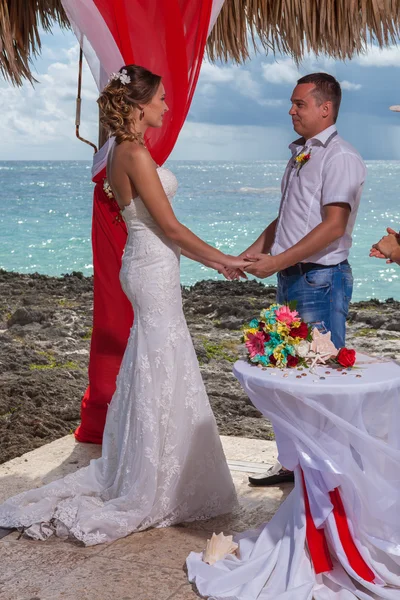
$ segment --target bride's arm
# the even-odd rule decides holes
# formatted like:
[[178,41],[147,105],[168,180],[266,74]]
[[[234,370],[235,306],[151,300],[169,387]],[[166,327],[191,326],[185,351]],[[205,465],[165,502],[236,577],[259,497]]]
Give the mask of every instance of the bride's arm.
[[191,253],[186,250],[181,249],[181,254],[186,257],[192,260],[200,263],[207,267],[217,270],[220,274],[224,275],[226,279],[233,280],[239,279],[241,277],[248,279],[245,273],[239,269],[226,268],[223,264],[211,261],[205,260],[198,256]]
[[218,263],[228,267],[237,267],[242,269],[248,264],[247,260],[228,256],[204,242],[185,226],[177,220],[159,179],[153,160],[145,148],[132,145],[131,151],[126,153],[121,159],[124,163],[123,165],[138,194],[153,218],[165,235],[183,249],[198,257],[202,260]]

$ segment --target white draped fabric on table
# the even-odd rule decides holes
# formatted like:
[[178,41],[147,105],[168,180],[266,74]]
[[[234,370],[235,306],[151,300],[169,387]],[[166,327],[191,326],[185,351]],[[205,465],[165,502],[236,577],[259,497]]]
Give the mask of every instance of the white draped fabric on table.
[[[381,599],[400,600],[400,366],[392,361],[385,361],[359,354],[355,370],[340,370],[323,366],[310,371],[261,369],[242,361],[235,363],[234,373],[253,403],[274,425],[281,465],[295,471],[295,488],[269,523],[236,536],[239,546],[238,556],[231,555],[212,566],[202,563],[201,554],[191,553],[187,560],[190,581],[194,581],[202,596],[220,600],[373,600]],[[302,472],[304,476],[310,510],[310,519],[319,531],[324,532],[333,569],[320,573],[314,568],[307,542],[306,511]],[[367,581],[355,566],[339,533],[332,502],[332,493],[337,487],[346,513],[344,518],[360,561],[372,575],[372,581]]]

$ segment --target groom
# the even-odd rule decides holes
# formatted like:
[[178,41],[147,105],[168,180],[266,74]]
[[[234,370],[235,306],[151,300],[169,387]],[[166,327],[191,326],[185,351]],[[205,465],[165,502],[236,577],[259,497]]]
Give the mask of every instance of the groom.
[[[303,320],[323,331],[331,331],[333,344],[338,348],[345,346],[345,324],[352,292],[353,281],[351,269],[347,259],[352,242],[351,238],[366,174],[365,166],[358,152],[338,134],[335,124],[337,119],[341,100],[341,87],[333,76],[323,73],[316,73],[300,78],[292,94],[290,114],[295,132],[301,136],[289,146],[292,153],[284,174],[281,187],[282,196],[278,217],[270,223],[259,237],[242,255],[256,260],[245,271],[261,278],[267,278],[278,272],[277,303],[286,303],[297,300],[297,309]],[[260,477],[248,477],[253,485],[273,485],[293,480],[293,474],[277,463],[267,474]]]

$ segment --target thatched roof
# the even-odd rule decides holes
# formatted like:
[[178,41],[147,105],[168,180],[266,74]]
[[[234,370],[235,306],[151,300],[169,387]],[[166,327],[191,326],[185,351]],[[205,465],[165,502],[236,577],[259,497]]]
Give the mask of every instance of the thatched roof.
[[400,33],[400,0],[225,0],[222,10],[208,42],[208,54],[211,60],[219,59],[226,61],[230,59],[240,63],[249,58],[249,44],[267,51],[291,55],[298,63],[308,50],[318,54],[326,54],[337,59],[347,59],[365,50],[368,42],[372,41],[381,47],[396,42]]
[[[213,30],[208,43],[208,53],[211,60],[221,59],[225,61],[231,59],[240,63],[249,58],[249,45],[255,44],[265,50],[289,55],[298,61],[309,50],[319,54],[324,53],[339,59],[349,58],[365,49],[368,40],[383,46],[394,42],[398,39],[400,31],[400,0],[225,0],[222,11]],[[47,32],[56,21],[63,26],[69,25],[60,0],[0,0],[0,72],[13,83],[19,85],[26,79],[34,81],[30,68],[30,59],[40,52],[39,25]]]
[[4,77],[16,85],[21,85],[24,79],[35,81],[30,68],[30,59],[40,52],[41,45],[39,31],[40,25],[45,31],[49,31],[55,22],[63,26],[68,26],[69,24],[60,0],[0,0],[0,70]]

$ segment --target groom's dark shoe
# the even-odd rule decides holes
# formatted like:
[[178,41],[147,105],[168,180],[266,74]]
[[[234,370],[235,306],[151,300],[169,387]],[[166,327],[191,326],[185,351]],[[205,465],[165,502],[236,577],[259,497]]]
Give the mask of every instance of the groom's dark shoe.
[[254,486],[267,486],[278,485],[282,483],[290,482],[294,482],[294,472],[286,470],[282,468],[277,472],[270,472],[274,470],[274,467],[271,467],[267,473],[259,475],[253,476],[248,477],[250,484]]

